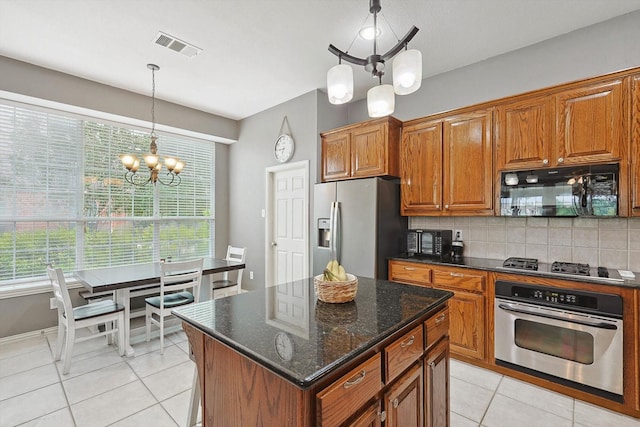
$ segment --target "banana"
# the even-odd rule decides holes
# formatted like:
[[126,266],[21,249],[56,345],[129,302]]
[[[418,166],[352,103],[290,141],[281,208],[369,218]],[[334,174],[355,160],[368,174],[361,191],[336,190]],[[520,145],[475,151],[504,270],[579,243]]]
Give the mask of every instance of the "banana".
[[323,272],[323,279],[326,281],[346,281],[347,279],[346,272],[343,266],[339,264],[337,260],[330,260]]

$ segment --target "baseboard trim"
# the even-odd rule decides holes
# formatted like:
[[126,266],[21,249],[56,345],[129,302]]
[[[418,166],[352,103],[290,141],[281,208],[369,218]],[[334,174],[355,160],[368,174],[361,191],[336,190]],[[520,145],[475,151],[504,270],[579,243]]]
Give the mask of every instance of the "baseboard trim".
[[4,337],[0,338],[0,345],[8,343],[11,343],[41,336],[51,335],[57,333],[58,328],[59,327],[55,326],[41,330],[32,331],[20,334]]

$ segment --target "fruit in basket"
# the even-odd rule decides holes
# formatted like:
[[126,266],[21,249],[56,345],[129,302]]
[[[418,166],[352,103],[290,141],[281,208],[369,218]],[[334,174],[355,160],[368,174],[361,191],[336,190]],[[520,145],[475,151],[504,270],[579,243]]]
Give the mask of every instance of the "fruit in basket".
[[323,275],[324,281],[346,281],[347,277],[346,272],[343,266],[339,264],[337,260],[331,260],[327,265],[324,271]]

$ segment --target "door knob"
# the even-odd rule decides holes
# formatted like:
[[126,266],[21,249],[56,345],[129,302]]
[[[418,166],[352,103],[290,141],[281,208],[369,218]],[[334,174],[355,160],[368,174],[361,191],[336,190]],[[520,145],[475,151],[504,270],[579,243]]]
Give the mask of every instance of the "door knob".
[[276,247],[277,245],[277,244],[275,241],[271,243],[272,248],[273,247]]

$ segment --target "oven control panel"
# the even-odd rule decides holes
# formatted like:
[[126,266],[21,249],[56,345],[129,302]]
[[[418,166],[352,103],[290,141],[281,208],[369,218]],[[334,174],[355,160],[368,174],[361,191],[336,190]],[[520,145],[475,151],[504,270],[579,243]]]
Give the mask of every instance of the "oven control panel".
[[542,300],[550,302],[574,306],[579,306],[587,308],[597,308],[597,299],[594,297],[577,295],[568,293],[549,290],[537,290],[525,289],[518,287],[513,287],[514,296],[530,299]]

